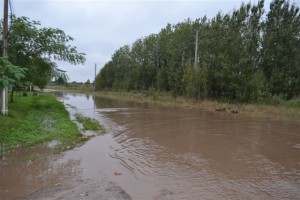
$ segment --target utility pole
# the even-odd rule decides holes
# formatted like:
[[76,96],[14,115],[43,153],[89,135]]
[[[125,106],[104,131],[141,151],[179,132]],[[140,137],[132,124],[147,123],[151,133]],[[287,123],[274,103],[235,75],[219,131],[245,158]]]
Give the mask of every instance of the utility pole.
[[198,58],[198,37],[199,33],[197,32],[199,32],[197,29],[196,33],[196,37],[195,48],[195,52],[194,65],[194,69],[197,70]]
[[97,66],[95,62],[95,73],[94,86],[94,91],[96,91],[96,76]]
[[[8,27],[8,0],[4,0],[4,10],[3,27],[3,38],[2,55],[3,59],[7,59],[7,45]],[[3,115],[7,115],[8,113],[7,93],[7,87],[3,87],[2,90],[2,103],[1,107],[2,107],[1,111]],[[4,74],[3,76],[5,76]]]

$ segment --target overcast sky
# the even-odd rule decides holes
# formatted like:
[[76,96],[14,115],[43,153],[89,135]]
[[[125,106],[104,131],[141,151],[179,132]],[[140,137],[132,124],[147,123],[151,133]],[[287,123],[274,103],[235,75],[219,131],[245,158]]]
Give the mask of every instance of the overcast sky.
[[[179,0],[175,1],[167,0],[162,1],[156,0],[78,0],[11,0],[13,5],[13,10],[16,16],[26,16],[33,20],[40,21],[43,27],[60,28],[75,39],[71,44],[77,47],[79,52],[85,52],[87,60],[85,64],[73,66],[67,63],[59,63],[60,68],[66,70],[71,81],[87,82],[87,79],[94,80],[94,67],[96,62],[98,70],[103,67],[104,64],[110,60],[112,54],[120,47],[127,44],[132,44],[136,39],[147,36],[153,33],[157,33],[169,23],[174,24],[183,21],[188,18],[193,19],[200,18],[206,15],[209,19],[215,16],[217,12],[227,13],[240,6],[242,0]],[[270,0],[266,0],[267,8]],[[250,2],[258,2],[253,0]],[[3,16],[2,8],[1,16]]]

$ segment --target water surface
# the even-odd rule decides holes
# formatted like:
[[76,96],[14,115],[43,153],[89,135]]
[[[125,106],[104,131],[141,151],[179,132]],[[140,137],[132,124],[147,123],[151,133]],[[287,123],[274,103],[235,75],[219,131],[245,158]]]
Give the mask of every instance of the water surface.
[[[61,96],[62,101],[67,105],[69,110],[73,114],[78,112],[98,120],[106,127],[108,133],[104,136],[97,136],[78,149],[65,153],[56,164],[61,163],[72,169],[67,169],[84,177],[90,177],[103,175],[116,182],[135,199],[299,199],[300,195],[300,123],[296,122],[249,118],[233,114],[189,109],[161,107],[85,95],[66,94]],[[6,173],[8,169],[1,167],[1,180],[7,179]],[[36,177],[35,173],[28,170],[26,176]],[[5,183],[1,181],[0,185],[2,194]],[[24,188],[28,187],[26,182],[22,182]],[[116,177],[115,172],[123,174]],[[11,169],[12,173],[18,169]],[[14,181],[19,179],[13,176]]]

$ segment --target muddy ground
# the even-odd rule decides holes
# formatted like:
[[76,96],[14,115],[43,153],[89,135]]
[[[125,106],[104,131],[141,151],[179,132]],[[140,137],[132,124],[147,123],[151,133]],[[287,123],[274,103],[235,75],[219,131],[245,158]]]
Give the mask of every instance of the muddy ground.
[[48,200],[71,199],[79,199],[100,200],[130,200],[132,199],[129,194],[128,194],[120,187],[115,183],[104,178],[100,180],[92,179],[81,179],[80,176],[69,181],[59,184],[53,185],[55,186],[45,188],[31,194],[24,198],[26,200],[39,200],[41,199]]

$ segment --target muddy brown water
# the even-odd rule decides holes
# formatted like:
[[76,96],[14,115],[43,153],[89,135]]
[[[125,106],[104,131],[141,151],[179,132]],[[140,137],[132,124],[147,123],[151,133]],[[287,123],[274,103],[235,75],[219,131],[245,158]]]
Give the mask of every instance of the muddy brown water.
[[[84,180],[100,180],[99,185],[112,181],[119,186],[134,199],[148,199],[152,200],[165,199],[300,199],[300,122],[248,118],[232,114],[180,108],[171,108],[109,99],[86,95],[65,94],[60,97],[67,106],[72,115],[77,112],[100,121],[107,130],[107,135],[95,137],[82,146],[66,152],[60,155],[49,155],[32,161],[0,163],[0,199],[16,199],[25,198],[38,191],[61,184],[75,177]],[[76,188],[73,185],[72,192],[64,194],[63,199],[75,199],[74,190],[80,190],[80,186]],[[24,157],[24,150],[17,150],[17,157]],[[59,199],[52,190],[52,196],[48,199]],[[95,199],[113,199],[109,197],[99,196]],[[43,192],[38,199],[42,199],[48,195]],[[75,195],[83,195],[81,190]],[[94,199],[90,196],[85,199]],[[37,148],[47,148],[43,146]]]

